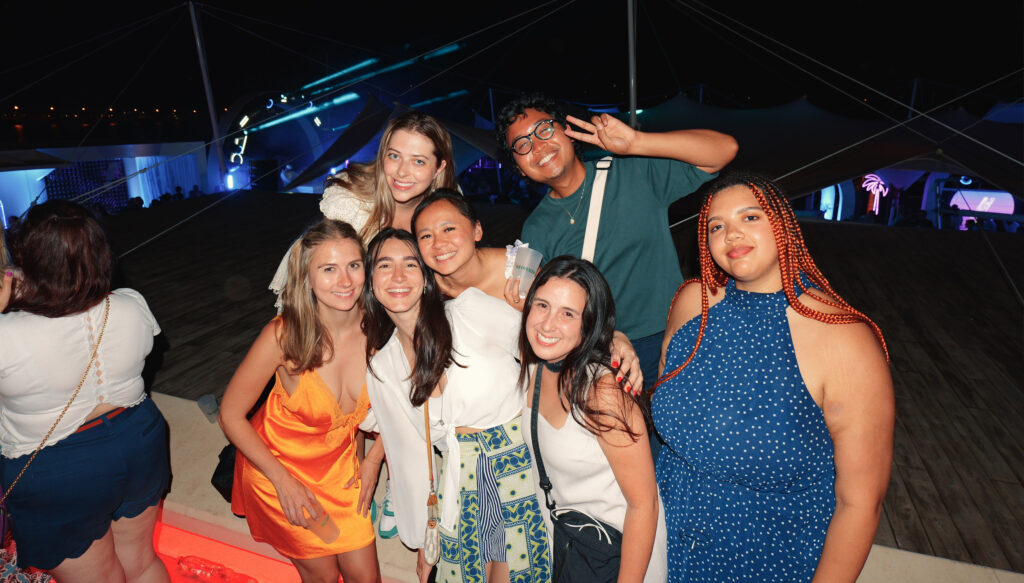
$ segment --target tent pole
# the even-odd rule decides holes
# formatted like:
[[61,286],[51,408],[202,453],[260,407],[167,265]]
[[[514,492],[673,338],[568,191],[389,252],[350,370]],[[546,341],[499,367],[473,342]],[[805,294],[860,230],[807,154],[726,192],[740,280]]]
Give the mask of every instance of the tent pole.
[[194,36],[197,48],[199,62],[212,130],[213,140],[212,146],[216,151],[220,169],[220,175],[217,181],[217,186],[220,187],[220,178],[226,174],[226,168],[218,126],[211,86],[208,74],[205,51],[198,25],[198,21],[193,2],[189,0],[188,4]]
[[628,46],[629,72],[629,107],[630,111],[629,124],[634,129],[638,127],[636,114],[637,104],[636,56],[635,21],[635,0],[627,0],[627,24]]
[[[490,104],[491,121],[493,126],[497,127],[494,109],[493,88],[488,88]],[[495,167],[499,196],[503,196],[503,190],[501,178],[501,174],[500,161],[496,161],[497,163]]]

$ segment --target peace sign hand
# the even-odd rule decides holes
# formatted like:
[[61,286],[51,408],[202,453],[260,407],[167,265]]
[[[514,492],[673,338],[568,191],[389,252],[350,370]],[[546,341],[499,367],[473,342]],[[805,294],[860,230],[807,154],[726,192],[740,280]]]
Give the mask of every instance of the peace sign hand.
[[570,115],[565,119],[586,131],[580,132],[567,127],[565,132],[567,136],[596,146],[614,154],[623,155],[630,154],[638,136],[638,132],[620,120],[606,113],[592,117],[589,123]]

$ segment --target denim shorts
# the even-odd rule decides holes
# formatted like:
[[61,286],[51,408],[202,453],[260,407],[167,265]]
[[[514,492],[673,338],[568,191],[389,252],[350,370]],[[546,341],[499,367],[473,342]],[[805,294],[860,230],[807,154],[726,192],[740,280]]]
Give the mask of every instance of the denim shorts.
[[[68,436],[54,445],[43,448],[14,488],[7,502],[12,518],[19,565],[53,569],[66,559],[79,557],[96,541],[106,534],[113,520],[135,517],[158,503],[168,489],[170,477],[167,424],[155,404],[148,399],[93,427]],[[14,459],[0,458],[0,480],[6,486],[12,482],[31,454]]]

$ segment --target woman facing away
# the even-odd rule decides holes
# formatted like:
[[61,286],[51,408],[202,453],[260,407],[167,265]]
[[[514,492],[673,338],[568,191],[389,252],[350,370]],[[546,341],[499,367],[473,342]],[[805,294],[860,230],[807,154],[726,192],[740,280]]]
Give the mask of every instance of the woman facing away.
[[838,296],[811,258],[790,205],[776,185],[758,176],[732,175],[711,183],[699,217],[700,280],[681,287],[670,313],[664,348],[665,374],[653,397],[653,419],[665,443],[657,463],[657,474],[667,513],[670,581],[702,582],[721,581],[855,581],[871,548],[888,482],[893,449],[894,399],[884,340],[877,325]]
[[[440,188],[427,195],[416,208],[412,217],[413,230],[420,253],[425,263],[434,273],[437,285],[446,296],[455,298],[470,288],[475,288],[492,297],[506,301],[508,305],[519,311],[523,309],[523,299],[518,292],[519,279],[512,277],[512,267],[520,243],[505,249],[478,247],[483,234],[480,222],[471,203],[456,192],[445,188]],[[627,337],[617,330],[611,338],[612,366],[621,372],[626,381],[624,387],[628,392],[643,385],[643,378],[638,359]]]
[[[437,119],[419,112],[411,111],[391,119],[382,133],[375,161],[368,164],[351,163],[346,170],[328,179],[320,206],[324,217],[349,223],[358,231],[363,241],[369,241],[386,226],[410,230],[413,211],[425,195],[438,188],[457,189],[450,134]],[[287,279],[287,254],[279,266],[269,288],[279,295]]]
[[[551,496],[558,509],[572,508],[616,528],[623,536],[618,581],[664,582],[666,575],[665,517],[661,510],[647,432],[648,414],[641,399],[621,389],[614,377],[608,347],[615,325],[615,308],[609,286],[591,262],[563,255],[548,262],[539,273],[525,301],[519,345],[522,356],[520,382],[525,388],[524,433],[536,431],[539,456],[530,437],[526,438],[535,460],[540,456],[552,485]],[[531,416],[537,386],[540,390],[538,416]],[[544,514],[552,533],[549,513]],[[553,568],[557,574],[562,566],[556,563]],[[537,427],[530,427],[536,417]]]
[[[360,466],[364,441],[357,428],[368,412],[361,296],[364,277],[362,243],[354,229],[346,223],[326,219],[307,230],[289,254],[288,282],[282,293],[283,313],[264,328],[228,384],[220,407],[219,422],[227,436],[243,455],[237,458],[232,512],[245,515],[254,539],[267,542],[293,562],[304,582],[336,582],[340,574],[347,583],[380,581],[372,521],[367,516],[369,496],[362,496],[360,471],[379,472],[380,455]],[[246,416],[273,375],[277,382],[264,405],[249,422]]]
[[[501,301],[473,288],[444,304],[433,275],[423,262],[411,233],[391,228],[381,231],[368,246],[365,294],[368,372],[367,381],[373,416],[362,427],[379,431],[392,472],[391,493],[401,539],[410,548],[423,549],[430,478],[428,460],[433,450],[426,438],[424,409],[428,414],[431,442],[443,452],[440,480],[441,555],[437,570],[437,581],[548,581],[551,577],[546,529],[531,479],[531,459],[523,439],[520,416],[522,396],[516,385],[519,369],[516,361],[519,314]],[[417,572],[421,581],[426,581],[431,571],[420,550]]]
[[152,546],[158,504],[169,486],[167,425],[153,402],[147,398],[141,373],[159,328],[142,295],[131,289],[110,290],[114,258],[102,228],[88,210],[68,201],[50,201],[32,208],[13,239],[13,258],[23,271],[16,280],[5,273],[0,308],[0,352],[0,478],[12,517],[19,564],[47,570],[62,583],[95,582],[168,582],[169,575]]

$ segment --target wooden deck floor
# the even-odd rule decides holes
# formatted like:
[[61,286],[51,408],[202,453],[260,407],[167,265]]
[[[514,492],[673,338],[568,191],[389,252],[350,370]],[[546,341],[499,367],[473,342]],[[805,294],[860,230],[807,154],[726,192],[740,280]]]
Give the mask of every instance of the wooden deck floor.
[[[841,224],[806,223],[803,228],[813,255],[836,289],[883,328],[890,346],[898,412],[893,473],[876,542],[887,546],[1024,573],[1024,353],[1024,315],[992,255],[997,252],[1019,288],[1024,288],[1024,236],[987,232],[992,249],[979,233],[941,232]],[[207,393],[219,395],[261,327],[274,315],[272,296],[265,287],[287,246],[318,214],[316,196],[239,193],[123,259],[125,282],[145,294],[165,333],[148,369],[153,390],[193,399]],[[216,200],[210,197],[109,220],[113,239],[122,252]],[[500,245],[515,239],[525,215],[518,206],[480,206],[487,244]],[[692,265],[693,231],[676,233],[685,266]]]

